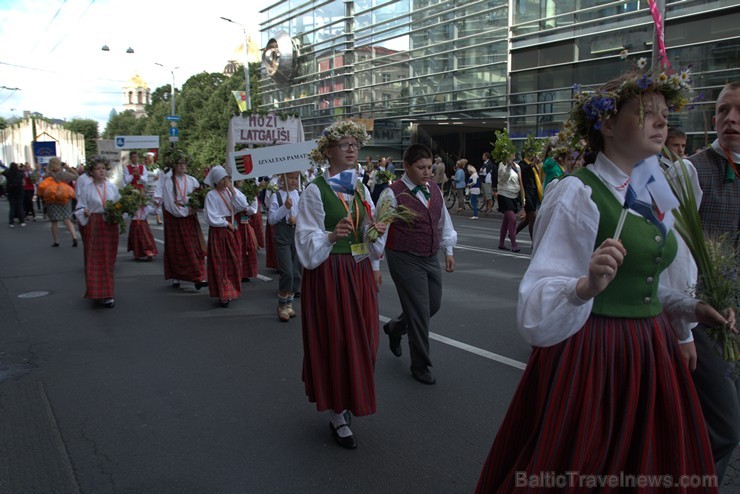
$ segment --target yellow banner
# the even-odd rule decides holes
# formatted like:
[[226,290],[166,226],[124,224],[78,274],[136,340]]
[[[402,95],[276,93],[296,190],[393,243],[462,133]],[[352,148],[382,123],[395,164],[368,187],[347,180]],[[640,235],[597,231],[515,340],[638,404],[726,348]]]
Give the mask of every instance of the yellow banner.
[[245,112],[247,109],[246,95],[245,91],[238,91],[234,90],[232,93],[238,105],[239,109],[241,112]]

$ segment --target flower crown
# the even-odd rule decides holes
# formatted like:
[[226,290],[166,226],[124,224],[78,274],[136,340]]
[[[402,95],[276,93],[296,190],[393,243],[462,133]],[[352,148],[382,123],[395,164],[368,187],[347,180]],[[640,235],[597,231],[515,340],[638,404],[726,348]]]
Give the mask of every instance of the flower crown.
[[[670,111],[679,111],[692,100],[691,76],[689,68],[676,72],[663,68],[641,72],[647,65],[646,58],[640,58],[637,63],[638,71],[627,75],[626,79],[615,89],[590,91],[581,91],[579,84],[573,86],[575,93],[573,107],[570,114],[570,119],[573,123],[576,138],[585,138],[591,129],[600,129],[605,121],[617,114],[621,102],[632,97],[638,97],[647,92],[653,92],[662,94]],[[642,103],[640,109],[640,123],[644,119]]]
[[342,138],[351,137],[355,138],[356,142],[361,146],[369,139],[365,125],[349,120],[345,120],[334,123],[323,131],[321,136],[318,140],[317,145],[309,154],[310,161],[318,165],[326,163],[327,159],[324,152],[330,147],[337,144]]
[[102,155],[93,155],[85,164],[85,171],[89,174],[91,174],[93,170],[98,164],[102,164],[105,166],[106,170],[110,170],[110,162],[107,158]]

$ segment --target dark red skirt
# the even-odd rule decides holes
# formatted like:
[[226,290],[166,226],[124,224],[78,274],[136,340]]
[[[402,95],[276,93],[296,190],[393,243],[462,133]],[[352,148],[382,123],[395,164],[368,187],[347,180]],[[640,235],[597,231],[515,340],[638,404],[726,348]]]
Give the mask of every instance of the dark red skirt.
[[316,403],[318,411],[333,410],[337,412],[348,409],[356,416],[370,415],[376,411],[374,372],[379,335],[379,326],[377,296],[371,264],[369,258],[357,264],[350,254],[333,254],[316,269],[303,271],[301,287],[301,313],[304,354],[303,377],[306,393],[310,401]]
[[114,298],[114,270],[119,241],[119,226],[106,223],[102,214],[92,214],[86,226],[82,231],[83,239],[86,289],[85,298],[97,299]]
[[250,221],[245,223],[241,220],[245,215],[240,215],[239,222],[239,228],[238,233],[243,247],[242,252],[242,278],[252,278],[256,277],[258,273],[257,258],[256,237],[255,232]]
[[148,223],[146,220],[131,220],[129,228],[127,252],[134,251],[134,258],[144,258],[150,255],[156,255],[158,252],[154,238]]
[[255,232],[258,244],[260,248],[265,248],[265,240],[263,230],[263,218],[261,210],[261,206],[259,202],[257,212],[255,215],[250,216],[250,222]]
[[209,295],[224,300],[230,300],[239,297],[241,290],[242,267],[241,263],[242,251],[242,245],[237,232],[231,232],[227,227],[209,227],[207,263]]
[[[655,318],[641,319],[619,319],[591,316],[584,327],[572,337],[553,347],[534,349],[483,469],[477,488],[478,493],[505,493],[539,491],[543,485],[542,474],[565,475],[567,471],[582,474],[630,476],[636,480],[638,475],[671,475],[676,482],[683,475],[714,475],[713,456],[696,392],[667,318],[662,315]],[[560,486],[558,492],[596,492],[582,483],[589,478],[578,477]],[[698,487],[676,492],[719,492],[716,487]],[[656,488],[628,488],[633,484],[623,483],[621,491],[650,492]]]
[[175,216],[163,209],[164,219],[165,249],[164,254],[164,265],[165,279],[172,279],[194,281],[202,281],[206,279],[205,260],[205,253],[201,246],[199,231],[200,227],[196,215],[191,215],[183,218]]
[[265,239],[266,267],[278,270],[277,259],[277,248],[276,244],[274,240],[275,234],[275,229],[274,225],[270,225],[269,223],[265,223]]

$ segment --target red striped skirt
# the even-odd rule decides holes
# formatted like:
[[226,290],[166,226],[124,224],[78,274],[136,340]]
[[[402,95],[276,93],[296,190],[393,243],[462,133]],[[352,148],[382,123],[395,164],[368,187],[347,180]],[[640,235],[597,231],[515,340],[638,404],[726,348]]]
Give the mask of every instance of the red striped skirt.
[[148,223],[146,220],[131,220],[129,228],[127,252],[134,251],[134,258],[143,258],[149,255],[156,255],[158,252],[154,238]]
[[238,234],[224,227],[209,227],[207,264],[209,295],[224,300],[236,299],[241,294],[241,279],[242,271],[241,260],[243,248]]
[[277,247],[274,239],[275,235],[275,226],[267,223],[265,225],[265,239],[266,267],[278,270],[277,259]]
[[205,260],[205,253],[201,246],[199,232],[200,228],[196,214],[185,217],[176,217],[163,209],[164,219],[164,233],[165,237],[164,264],[165,279],[173,279],[193,281],[202,281],[206,279]]
[[265,240],[263,230],[263,218],[261,210],[261,205],[258,203],[257,213],[251,216],[250,217],[250,223],[254,229],[258,244],[260,248],[265,248]]
[[242,252],[242,278],[252,278],[256,277],[258,273],[257,258],[256,239],[255,232],[251,224],[251,221],[245,223],[241,220],[245,215],[240,215],[239,222],[239,228],[238,233],[243,247]]
[[114,270],[119,241],[119,225],[105,223],[102,214],[92,214],[86,226],[82,232],[83,241],[86,289],[85,298],[97,299],[114,298]]
[[[534,349],[485,464],[477,488],[478,493],[530,492],[538,489],[522,485],[522,479],[551,472],[557,475],[573,472],[601,475],[672,475],[677,482],[681,475],[714,475],[713,457],[700,406],[692,381],[666,316],[644,319],[620,319],[592,316],[580,331],[565,341],[552,347]],[[559,492],[594,492],[576,479],[559,488]],[[679,492],[718,492],[716,487],[700,487]],[[622,488],[631,492],[651,492],[654,488]]]
[[379,334],[377,295],[371,264],[369,258],[357,264],[350,254],[333,254],[316,269],[303,271],[301,290],[301,313],[304,354],[303,377],[306,393],[310,401],[316,403],[319,411],[330,409],[338,412],[348,409],[356,416],[370,415],[376,411],[374,372]]

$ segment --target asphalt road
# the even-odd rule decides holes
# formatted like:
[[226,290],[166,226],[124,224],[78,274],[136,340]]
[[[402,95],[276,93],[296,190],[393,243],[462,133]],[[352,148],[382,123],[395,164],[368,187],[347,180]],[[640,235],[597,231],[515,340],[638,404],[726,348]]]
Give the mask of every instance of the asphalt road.
[[[95,493],[380,493],[472,493],[495,434],[519,380],[530,350],[515,329],[516,290],[532,250],[526,233],[521,236],[522,253],[501,252],[496,248],[500,216],[492,215],[473,222],[465,216],[453,217],[459,235],[456,272],[443,275],[444,290],[442,310],[432,321],[432,355],[437,385],[425,387],[410,376],[407,346],[401,359],[392,355],[382,334],[376,369],[378,413],[352,420],[359,449],[348,451],[333,443],[327,417],[306,400],[301,377],[302,348],[300,317],[284,324],[276,316],[277,273],[264,267],[264,253],[260,253],[260,277],[245,285],[242,297],[223,310],[204,288],[198,292],[188,282],[174,290],[164,278],[161,257],[150,263],[133,261],[122,234],[116,270],[116,309],[105,309],[84,298],[82,247],[74,249],[65,231],[61,248],[52,248],[49,221],[29,222],[26,228],[0,229],[0,493],[72,492]],[[385,268],[379,306],[382,321],[401,311],[392,281]],[[150,222],[161,251],[163,230]],[[0,218],[7,218],[7,201],[0,201]]]

